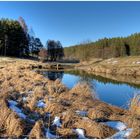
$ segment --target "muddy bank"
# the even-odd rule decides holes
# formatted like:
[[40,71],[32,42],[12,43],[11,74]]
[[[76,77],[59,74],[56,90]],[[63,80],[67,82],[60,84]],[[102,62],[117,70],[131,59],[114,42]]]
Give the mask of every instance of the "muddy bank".
[[2,138],[114,138],[118,137],[123,138],[140,138],[140,132],[138,131],[140,127],[139,112],[135,113],[130,110],[126,110],[113,106],[112,106],[97,99],[95,93],[91,93],[91,90],[88,85],[84,83],[80,83],[70,90],[66,87],[58,80],[52,81],[33,71],[33,67],[44,66],[46,65],[32,61],[18,61],[11,63],[7,63],[0,71],[0,93],[0,136]]

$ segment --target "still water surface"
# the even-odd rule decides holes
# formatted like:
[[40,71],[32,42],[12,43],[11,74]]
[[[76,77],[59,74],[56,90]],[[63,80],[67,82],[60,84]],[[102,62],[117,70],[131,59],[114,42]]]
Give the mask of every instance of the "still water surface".
[[44,74],[43,75],[47,77],[52,80],[56,80],[58,78],[69,88],[70,88],[74,87],[77,83],[82,81],[88,82],[88,83],[96,93],[97,97],[101,100],[110,104],[118,106],[124,108],[128,108],[129,103],[131,99],[134,95],[134,94],[138,93],[140,89],[140,85],[137,85],[137,86],[126,83],[121,82],[117,82],[98,76],[90,75],[80,74],[77,72],[65,72],[61,71],[57,72],[51,71],[46,71],[42,73]]

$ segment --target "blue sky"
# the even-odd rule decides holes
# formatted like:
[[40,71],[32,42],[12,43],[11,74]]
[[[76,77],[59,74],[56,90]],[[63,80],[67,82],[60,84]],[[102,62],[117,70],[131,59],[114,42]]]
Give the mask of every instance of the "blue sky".
[[25,20],[28,26],[28,27],[32,27],[37,37],[39,37],[44,44],[49,39],[60,40],[63,46],[68,46],[77,44],[86,40],[90,40],[94,41],[104,37],[128,36],[129,35],[136,32],[140,32],[140,2],[94,2],[96,1],[90,2],[55,2],[0,2],[0,18],[5,18],[18,19],[19,16],[22,16]]

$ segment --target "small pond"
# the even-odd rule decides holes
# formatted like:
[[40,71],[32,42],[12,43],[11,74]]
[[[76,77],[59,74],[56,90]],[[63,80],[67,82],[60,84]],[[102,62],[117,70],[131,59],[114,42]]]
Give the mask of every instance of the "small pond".
[[79,82],[88,82],[88,83],[95,92],[98,98],[101,100],[110,104],[124,108],[128,108],[129,103],[134,94],[138,93],[140,89],[140,85],[131,84],[127,83],[120,82],[109,79],[99,76],[87,74],[76,71],[44,71],[46,72],[41,72],[43,75],[47,77],[51,80],[56,80],[58,77],[62,82],[62,83],[66,85],[68,88],[72,88],[73,87]]

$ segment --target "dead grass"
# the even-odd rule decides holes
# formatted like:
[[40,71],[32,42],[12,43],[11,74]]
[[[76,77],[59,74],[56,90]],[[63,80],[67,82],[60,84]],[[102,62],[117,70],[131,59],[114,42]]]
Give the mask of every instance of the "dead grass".
[[1,113],[0,118],[0,128],[2,128],[6,131],[2,132],[4,133],[10,138],[17,138],[21,137],[24,133],[24,130],[25,126],[23,121],[19,118],[18,117],[16,114],[17,113],[12,112],[8,107],[6,101],[3,99],[1,99],[0,102],[0,115]]
[[140,116],[140,94],[136,94],[132,99],[130,103],[130,105],[129,109],[132,114],[135,114]]
[[[112,106],[102,102],[96,98],[96,94],[91,90],[90,86],[86,83],[80,83],[70,90],[66,87],[58,80],[54,82],[49,80],[41,75],[35,72],[30,69],[33,65],[37,66],[41,64],[39,64],[28,61],[25,62],[20,60],[15,62],[6,64],[8,65],[0,70],[0,106],[0,128],[4,132],[0,133],[0,137],[7,138],[25,138],[25,136],[31,138],[45,138],[44,133],[44,125],[48,126],[60,136],[60,138],[78,138],[71,130],[75,128],[83,128],[85,131],[86,137],[91,138],[105,138],[113,135],[116,131],[109,127],[97,122],[96,120],[102,118],[109,120],[120,120],[126,123],[128,122],[128,126],[135,128],[138,128],[140,123],[136,116],[135,117],[128,111]],[[23,120],[14,112],[9,108],[7,101],[9,98],[18,102],[18,106],[22,108],[24,113],[27,115],[28,120]],[[62,123],[62,128],[52,128],[52,124],[55,116],[59,116]],[[45,101],[46,106],[44,108],[40,108],[36,106],[37,102],[41,99]],[[87,111],[87,117],[82,117],[76,113],[77,109],[79,111]],[[137,109],[133,107],[140,103],[135,98],[135,105],[131,105],[130,111],[136,112]],[[132,135],[136,137],[139,135],[139,132],[135,131],[137,133]],[[46,113],[50,113],[51,115],[49,118]],[[23,101],[23,97],[26,97],[26,101]],[[34,122],[29,122],[31,118]],[[132,118],[134,121],[130,121]],[[90,93],[93,92],[93,94]]]
[[138,56],[132,56],[128,57],[114,58],[112,58],[104,60],[100,60],[94,59],[89,61],[83,62],[79,63],[81,64],[76,65],[77,70],[78,69],[81,69],[88,72],[89,73],[96,73],[94,72],[103,73],[113,74],[124,75],[131,75],[133,76],[140,75],[139,69],[140,67],[140,57]]
[[116,133],[116,130],[113,129],[101,123],[98,123],[91,120],[87,118],[80,120],[75,123],[75,127],[77,128],[81,128],[85,130],[86,134],[88,137],[93,139],[96,138],[102,139],[108,137],[109,137],[115,133]]
[[44,125],[42,120],[38,120],[35,124],[30,133],[29,136],[30,139],[41,139],[45,138],[44,129]]

